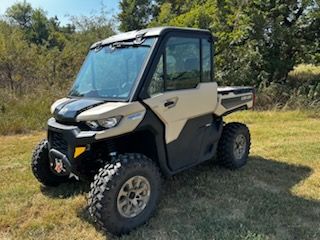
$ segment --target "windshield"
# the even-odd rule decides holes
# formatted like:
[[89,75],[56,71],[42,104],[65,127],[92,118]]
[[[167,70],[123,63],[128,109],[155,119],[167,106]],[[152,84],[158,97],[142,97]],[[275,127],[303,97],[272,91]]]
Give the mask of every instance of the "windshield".
[[70,96],[96,98],[119,99],[128,99],[135,82],[147,57],[154,42],[154,38],[149,38],[141,43],[125,42],[116,43],[98,48],[90,50],[86,59],[81,69],[69,94]]

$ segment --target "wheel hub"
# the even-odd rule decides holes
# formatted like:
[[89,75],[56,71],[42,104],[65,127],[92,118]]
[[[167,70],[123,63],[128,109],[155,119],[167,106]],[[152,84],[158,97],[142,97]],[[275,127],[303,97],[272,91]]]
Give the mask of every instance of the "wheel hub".
[[142,212],[148,204],[150,197],[151,189],[149,181],[145,177],[141,176],[134,176],[126,181],[122,186],[118,194],[117,201],[117,208],[121,216],[127,218],[131,218],[136,216]]
[[134,199],[135,197],[135,193],[134,192],[130,192],[129,197],[130,199]]
[[234,147],[233,152],[236,159],[240,159],[244,156],[246,151],[247,143],[245,136],[241,134],[237,136],[234,143]]

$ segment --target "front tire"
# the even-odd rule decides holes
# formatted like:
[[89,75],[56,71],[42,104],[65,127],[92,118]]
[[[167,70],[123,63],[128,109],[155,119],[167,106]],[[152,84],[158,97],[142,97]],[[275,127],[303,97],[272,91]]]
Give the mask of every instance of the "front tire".
[[49,155],[48,142],[45,138],[37,145],[33,152],[32,158],[31,161],[31,166],[33,174],[37,179],[39,182],[46,186],[57,186],[62,183],[69,181],[69,178],[65,176],[61,176],[55,175],[51,169],[50,164]]
[[99,170],[93,181],[89,195],[89,210],[90,214],[98,225],[103,231],[118,235],[127,233],[146,222],[151,217],[155,210],[160,196],[161,184],[161,178],[159,170],[155,163],[142,154],[133,153],[131,154],[123,154],[118,156],[116,161],[107,165]]
[[223,130],[221,138],[219,142],[218,149],[218,162],[225,167],[233,170],[238,169],[245,165],[247,162],[248,157],[251,143],[249,130],[246,125],[241,123],[233,122],[226,124],[223,128]]

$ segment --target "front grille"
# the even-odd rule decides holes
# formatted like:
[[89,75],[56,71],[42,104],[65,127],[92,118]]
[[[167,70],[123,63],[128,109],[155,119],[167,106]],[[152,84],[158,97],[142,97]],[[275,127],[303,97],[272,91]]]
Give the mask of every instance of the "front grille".
[[68,145],[66,141],[61,133],[51,131],[49,140],[50,142],[51,148],[53,148],[59,151],[64,154],[67,154],[68,150]]

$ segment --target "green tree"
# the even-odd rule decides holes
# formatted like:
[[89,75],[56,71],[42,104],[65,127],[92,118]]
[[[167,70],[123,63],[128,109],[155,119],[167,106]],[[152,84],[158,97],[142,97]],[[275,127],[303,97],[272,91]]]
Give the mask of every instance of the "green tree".
[[33,9],[31,5],[25,1],[19,2],[7,9],[6,15],[10,22],[16,25],[26,32],[26,38],[33,43],[40,44],[44,44],[48,40],[49,34],[49,28],[48,30],[49,21],[46,16],[46,13],[41,9]]
[[319,16],[319,4],[313,0],[255,0],[251,1],[213,0],[182,1],[178,0],[161,0],[160,12],[152,20],[150,26],[167,25],[192,27],[209,29],[217,38],[215,46],[216,76],[218,80],[226,84],[242,84],[259,85],[261,81],[267,84],[273,82],[282,83],[286,81],[288,74],[294,66],[302,62],[317,62],[319,58]]
[[34,65],[37,60],[37,54],[35,46],[30,46],[24,39],[24,33],[20,30],[15,28],[11,28],[7,23],[1,23],[0,26],[0,84],[8,89],[13,93],[22,93],[24,89],[28,85],[33,82],[35,74],[35,65]]
[[46,13],[41,9],[34,9],[31,18],[31,26],[28,32],[29,37],[31,42],[35,43],[36,44],[44,44],[48,39],[50,33],[49,32],[49,22],[46,16]]
[[15,24],[16,24],[21,27],[21,28],[26,29],[30,28],[31,24],[32,13],[33,11],[31,4],[28,3],[24,0],[23,2],[19,2],[13,5],[9,8],[8,8],[6,12],[6,16]]
[[126,32],[127,31],[135,30],[144,28],[148,25],[154,14],[156,7],[155,3],[151,0],[121,0],[119,4],[120,9],[120,13],[118,14],[117,18],[120,22],[119,30]]
[[306,39],[311,37],[318,42],[316,32],[310,29],[316,19],[311,19],[309,16],[319,9],[314,5],[314,0],[287,1],[281,0],[271,0],[267,1],[257,0],[248,2],[244,12],[250,19],[252,27],[249,34],[249,41],[262,57],[258,69],[265,74],[264,81],[268,84],[272,82],[284,83],[287,81],[288,73],[292,70],[294,66],[306,60],[307,53],[306,46],[312,45],[310,40]]
[[[165,1],[160,8],[158,16],[153,19],[151,26],[166,25],[207,29],[211,31],[218,39],[214,44],[215,53],[216,79],[224,84],[243,84],[245,80],[249,84],[248,77],[255,79],[252,75],[256,72],[251,69],[251,64],[259,59],[259,54],[254,50],[252,51],[244,46],[247,42],[251,27],[250,19],[243,13],[244,3],[240,1],[222,0],[209,0],[203,1],[199,0],[197,1],[187,1],[183,3],[182,1]],[[180,7],[176,6],[182,4]]]
[[71,19],[72,25],[78,30],[73,35],[72,42],[82,44],[82,49],[86,52],[89,46],[95,42],[106,38],[114,35],[113,24],[106,16],[107,16],[106,12],[104,8],[102,8],[99,14],[95,14],[91,16],[87,16],[73,17]]
[[114,34],[114,24],[107,16],[104,6],[103,5],[99,13],[90,16],[72,17],[67,25],[61,26],[58,17],[48,18],[46,12],[41,9],[33,9],[31,5],[25,1],[16,3],[7,9],[5,19],[0,21],[0,95],[4,89],[9,90],[13,96],[17,94],[31,94],[36,91],[50,90],[54,85],[57,90],[58,95],[65,92],[70,86],[84,59],[90,45],[99,40],[104,39]]

